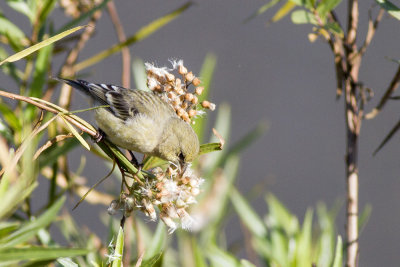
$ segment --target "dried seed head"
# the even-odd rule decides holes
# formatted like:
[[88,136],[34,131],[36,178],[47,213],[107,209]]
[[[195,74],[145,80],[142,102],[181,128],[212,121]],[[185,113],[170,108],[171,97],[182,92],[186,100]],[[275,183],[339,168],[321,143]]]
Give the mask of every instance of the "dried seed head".
[[183,120],[189,123],[191,122],[189,121],[191,121],[187,112],[185,112],[181,117]]
[[177,97],[177,95],[173,92],[172,91],[167,93],[167,97],[172,100],[176,99]]
[[188,94],[185,94],[185,100],[189,101],[193,101],[192,100],[194,97],[194,95],[190,93],[186,93]]
[[191,102],[196,105],[198,103],[198,99],[197,96],[194,96]]
[[189,117],[191,118],[195,116],[196,116],[197,112],[196,110],[192,109],[191,108],[188,112]]
[[204,87],[197,87],[195,88],[195,92],[197,95],[201,95],[204,90]]
[[183,109],[187,109],[188,107],[188,102],[184,101],[186,102],[183,102],[181,106]]
[[170,82],[174,81],[175,77],[173,74],[169,73],[168,73],[164,76],[166,76],[166,80],[169,82]]
[[194,196],[196,196],[200,194],[200,189],[196,187],[195,187],[191,189],[191,194]]
[[177,115],[180,117],[184,116],[182,115],[186,113],[184,109],[180,108],[179,107],[176,111]]
[[201,83],[200,79],[196,77],[195,77],[192,82],[193,85],[195,86],[199,86]]
[[215,104],[205,100],[204,102],[203,100],[201,104],[203,108],[206,108],[211,110],[215,110],[216,105]]
[[195,77],[192,72],[188,72],[185,76],[186,81],[191,82]]
[[184,184],[188,184],[190,181],[190,177],[185,177],[181,179],[181,182]]
[[187,74],[187,70],[186,67],[182,66],[184,65],[179,65],[178,72],[179,74],[183,76],[183,75]]

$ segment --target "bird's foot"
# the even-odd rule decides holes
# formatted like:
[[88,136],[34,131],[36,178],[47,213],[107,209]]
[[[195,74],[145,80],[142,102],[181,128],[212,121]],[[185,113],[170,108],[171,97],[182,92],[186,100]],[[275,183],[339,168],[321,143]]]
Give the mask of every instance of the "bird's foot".
[[98,143],[105,139],[106,134],[99,128],[96,134],[93,138],[96,143]]
[[137,159],[133,153],[132,151],[128,150],[129,154],[130,154],[131,158],[130,162],[135,166],[137,167],[139,173],[142,170],[143,166],[143,165],[141,162],[140,165]]

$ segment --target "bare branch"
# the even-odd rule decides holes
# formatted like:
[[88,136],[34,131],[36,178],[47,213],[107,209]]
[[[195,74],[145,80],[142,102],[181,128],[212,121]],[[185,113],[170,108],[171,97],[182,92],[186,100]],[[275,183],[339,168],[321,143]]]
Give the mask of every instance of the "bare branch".
[[[131,62],[131,57],[130,52],[128,47],[126,46],[121,49],[122,59],[122,86],[126,88],[130,88],[130,78],[131,68],[130,70]],[[118,40],[121,44],[122,43],[126,41],[126,36],[124,32],[124,30],[119,18],[115,5],[113,1],[111,1],[107,3],[107,9],[115,29],[117,34]]]
[[380,101],[376,107],[369,113],[365,115],[365,119],[371,119],[377,116],[379,112],[380,112],[391,96],[396,90],[399,85],[400,81],[400,64],[399,66],[396,73],[392,79],[385,93]]
[[370,44],[375,34],[377,28],[384,14],[384,10],[382,9],[380,9],[378,14],[374,21],[372,19],[372,11],[370,8],[369,13],[369,17],[368,30],[366,38],[364,42],[359,51],[360,56],[362,56],[363,55]]

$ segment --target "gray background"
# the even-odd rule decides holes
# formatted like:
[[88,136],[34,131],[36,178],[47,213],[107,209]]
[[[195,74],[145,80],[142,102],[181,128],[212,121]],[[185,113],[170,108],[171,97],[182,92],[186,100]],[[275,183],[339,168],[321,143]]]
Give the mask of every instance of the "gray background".
[[[306,35],[312,30],[310,25],[293,25],[288,17],[266,28],[265,23],[274,14],[273,10],[244,25],[242,21],[266,1],[222,1],[200,0],[179,18],[154,35],[130,48],[133,56],[160,65],[166,64],[169,58],[182,58],[188,68],[198,73],[206,53],[214,52],[218,59],[212,90],[211,99],[218,104],[226,102],[232,106],[232,137],[226,142],[231,145],[263,119],[269,122],[269,132],[243,154],[237,187],[244,193],[262,183],[266,191],[273,192],[288,208],[302,219],[307,207],[314,206],[320,200],[332,205],[336,198],[345,198],[345,175],[344,162],[345,140],[343,98],[336,102],[333,57],[327,45],[321,41],[309,43]],[[360,173],[360,209],[369,203],[373,208],[372,217],[360,236],[360,266],[397,266],[399,261],[400,221],[399,211],[400,195],[399,133],[376,157],[371,156],[373,151],[398,120],[399,104],[392,101],[376,119],[364,122],[361,132],[359,161]],[[400,22],[386,15],[363,62],[360,77],[363,82],[374,90],[376,97],[365,107],[368,112],[374,107],[386,88],[397,67],[385,57],[400,59],[399,41]],[[141,27],[156,18],[178,7],[183,1],[148,0],[144,1],[115,1],[127,35],[131,36]],[[96,28],[96,35],[84,49],[82,60],[116,43],[116,38],[107,13],[103,15]],[[91,81],[120,84],[120,55],[115,55],[90,69]],[[366,30],[367,11],[374,1],[360,1],[361,34],[358,41],[362,41]],[[104,174],[97,163],[87,165],[85,172],[95,181]],[[84,204],[76,212],[81,223],[92,224],[94,213],[88,218]],[[340,234],[344,235],[344,205],[336,225]],[[265,205],[261,197],[252,203],[262,215],[266,213]],[[75,95],[76,109],[88,106],[80,95]],[[344,25],[346,4],[342,2],[338,11]],[[235,230],[231,232],[232,240],[240,238]],[[73,157],[71,165],[76,166],[79,156]],[[80,148],[76,155],[86,153]],[[19,22],[27,26],[27,20]],[[16,14],[11,10],[9,17]]]

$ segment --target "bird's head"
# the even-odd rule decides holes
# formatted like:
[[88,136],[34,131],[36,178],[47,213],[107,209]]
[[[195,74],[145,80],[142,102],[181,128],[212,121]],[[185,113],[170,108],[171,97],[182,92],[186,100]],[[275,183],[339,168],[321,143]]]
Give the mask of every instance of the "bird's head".
[[191,162],[198,156],[199,150],[199,142],[198,137],[189,124],[185,122],[179,118],[172,118],[166,126],[163,133],[161,141],[158,148],[159,156],[164,159],[170,161],[183,167],[186,163]]

